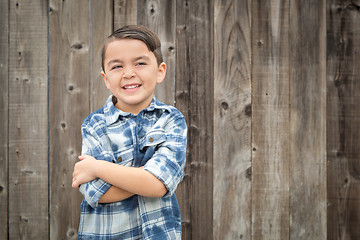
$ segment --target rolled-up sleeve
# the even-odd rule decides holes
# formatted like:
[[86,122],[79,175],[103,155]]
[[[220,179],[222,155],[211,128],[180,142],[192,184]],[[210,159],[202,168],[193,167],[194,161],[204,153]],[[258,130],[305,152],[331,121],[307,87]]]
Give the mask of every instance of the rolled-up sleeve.
[[[89,127],[83,125],[81,129],[82,135],[82,155],[89,155],[93,157],[98,160],[112,161],[113,157],[110,151],[105,151],[101,145],[99,139],[98,141],[97,135],[95,131]],[[80,185],[79,190],[84,197],[85,201],[92,207],[94,208],[98,206],[98,202],[101,197],[106,193],[111,186],[112,185],[106,182],[101,179],[97,178],[89,182]]]
[[164,128],[165,141],[160,144],[152,157],[145,163],[144,169],[151,173],[160,180],[161,180],[166,187],[168,191],[164,197],[171,196],[175,191],[178,185],[182,181],[184,174],[184,169],[186,160],[187,128],[186,122],[183,116],[176,115],[169,118]]

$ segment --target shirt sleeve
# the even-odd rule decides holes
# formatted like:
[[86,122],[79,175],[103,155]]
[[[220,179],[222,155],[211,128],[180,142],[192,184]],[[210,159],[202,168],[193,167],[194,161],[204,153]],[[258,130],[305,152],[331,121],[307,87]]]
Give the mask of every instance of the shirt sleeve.
[[[82,131],[82,155],[89,155],[93,157],[98,160],[103,160],[112,162],[113,158],[113,154],[111,152],[107,151],[103,148],[95,131],[91,128],[87,126],[82,126],[81,133]],[[80,185],[79,190],[82,194],[86,202],[93,208],[97,207],[99,199],[106,193],[111,186],[112,185],[108,183],[99,178],[98,178],[88,182]]]
[[144,169],[148,171],[164,183],[168,191],[164,197],[170,196],[174,193],[176,189],[178,184],[182,181],[184,174],[184,170],[186,159],[187,130],[187,127],[185,119],[182,114],[178,114],[170,117],[164,128],[164,137],[165,141],[160,144],[152,157],[145,163]]

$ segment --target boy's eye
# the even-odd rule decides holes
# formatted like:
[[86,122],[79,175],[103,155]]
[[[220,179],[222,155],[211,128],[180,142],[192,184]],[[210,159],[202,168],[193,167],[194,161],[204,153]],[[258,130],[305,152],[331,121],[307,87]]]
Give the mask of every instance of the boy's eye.
[[135,64],[137,65],[135,66],[142,66],[147,64],[144,62],[139,62]]
[[120,65],[116,65],[112,67],[111,66],[111,70],[118,69],[118,68],[122,68],[122,66]]

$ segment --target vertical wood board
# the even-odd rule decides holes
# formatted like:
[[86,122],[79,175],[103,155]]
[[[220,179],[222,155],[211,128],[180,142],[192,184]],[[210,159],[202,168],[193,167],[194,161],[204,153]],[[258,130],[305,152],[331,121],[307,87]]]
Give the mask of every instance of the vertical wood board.
[[[177,108],[184,114],[188,127],[187,150],[186,157],[185,174],[183,180],[179,185],[176,192],[181,212],[182,230],[182,239],[191,240],[193,228],[191,219],[193,210],[191,193],[192,191],[192,178],[190,172],[190,165],[192,160],[191,151],[191,143],[189,131],[191,122],[189,119],[191,111],[190,108],[191,105],[189,101],[190,99],[190,70],[187,68],[189,59],[189,47],[187,44],[187,39],[189,36],[190,32],[188,32],[188,24],[185,20],[189,18],[189,5],[188,1],[180,3],[179,1],[176,1],[176,20],[177,18],[176,26],[176,59],[175,63],[176,67],[176,84],[175,88],[176,92],[175,99]],[[179,7],[183,8],[185,9],[179,12]],[[182,25],[178,25],[181,21]]]
[[291,152],[290,161],[290,239],[326,239],[326,120],[326,39],[325,35],[326,29],[325,0],[316,2],[292,1],[290,5],[290,47],[291,51],[290,60],[290,135],[290,148]]
[[113,0],[114,4],[113,22],[113,26],[114,30],[126,25],[132,25],[137,24],[137,0]]
[[359,107],[360,101],[360,27],[360,16],[359,11],[360,3],[355,1],[339,1],[333,0],[327,2],[327,106],[327,120],[326,124],[327,130],[327,193],[328,198],[327,219],[327,231],[328,239],[360,239],[360,231],[359,227],[360,219],[360,187],[359,183],[360,169],[360,150],[359,146],[360,132],[360,111]]
[[9,37],[9,23],[8,19],[9,15],[8,9],[9,5],[9,1],[0,1],[0,13],[1,11],[0,20],[0,134],[1,138],[0,147],[0,233],[1,239],[8,237],[8,122],[8,92],[9,88],[8,84],[9,78],[8,73],[9,45],[8,41]]
[[214,76],[213,67],[213,29],[214,23],[213,8],[214,4],[212,0],[206,1],[176,1],[176,75],[176,107],[184,114],[188,124],[188,144],[187,165],[185,170],[186,174],[183,183],[178,190],[183,222],[183,239],[213,239],[213,202],[212,198],[213,190],[213,170],[212,166],[213,158],[213,96],[214,92],[213,83]]
[[269,2],[256,1],[252,2],[252,103],[253,110],[252,115],[252,239],[289,239],[289,145],[289,53],[289,26],[288,22],[289,12],[289,1],[278,0]]
[[175,0],[154,0],[150,1],[142,0],[138,0],[138,24],[146,26],[155,32],[160,39],[162,46],[161,48],[164,61],[167,65],[166,76],[163,82],[157,85],[155,94],[158,100],[170,105],[174,105],[175,101],[175,29]]
[[78,161],[77,157],[81,152],[81,136],[80,127],[84,119],[89,113],[89,82],[88,78],[89,72],[89,24],[88,20],[89,9],[88,0],[66,1],[58,1],[52,0],[50,3],[50,16],[49,20],[50,32],[50,83],[49,87],[50,139],[50,232],[50,239],[76,239],[78,229],[80,213],[80,204],[82,197],[78,190],[71,187],[73,166]]
[[215,1],[214,10],[214,104],[214,141],[213,146],[214,150],[213,165],[213,215],[214,239],[251,239],[251,112],[251,33],[251,2],[247,0],[239,1],[226,0],[228,1]]
[[107,99],[112,93],[106,88],[101,73],[102,69],[101,64],[101,54],[103,46],[107,37],[112,33],[113,29],[113,1],[111,0],[102,1],[94,0],[90,0],[90,27],[89,70],[90,92],[90,113],[104,106]]
[[48,223],[48,137],[47,133],[48,129],[47,96],[48,78],[47,29],[47,1],[42,0],[27,2],[20,2],[11,0],[9,8],[10,12],[9,39],[9,239],[47,239],[49,234]]

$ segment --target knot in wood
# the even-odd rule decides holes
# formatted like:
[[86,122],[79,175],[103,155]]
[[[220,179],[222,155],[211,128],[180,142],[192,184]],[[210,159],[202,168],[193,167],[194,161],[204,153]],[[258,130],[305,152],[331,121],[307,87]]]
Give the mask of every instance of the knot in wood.
[[245,173],[245,177],[250,180],[252,179],[252,167],[248,167],[250,168],[247,168]]
[[228,103],[224,101],[222,102],[221,103],[221,107],[225,110],[227,110],[229,107]]
[[20,220],[21,222],[25,222],[25,223],[29,222],[29,219],[27,217],[21,216],[20,215]]
[[82,49],[84,44],[82,43],[75,43],[70,47],[73,49],[78,50]]
[[245,106],[245,115],[247,116],[251,116],[252,114],[252,108],[251,104],[249,104]]
[[174,47],[172,46],[171,45],[168,49],[169,52],[174,53]]
[[76,234],[75,233],[74,229],[69,229],[67,232],[67,237],[72,237]]
[[154,5],[151,5],[150,10],[150,14],[153,15],[155,14],[155,10]]

